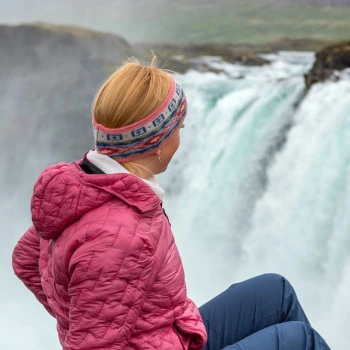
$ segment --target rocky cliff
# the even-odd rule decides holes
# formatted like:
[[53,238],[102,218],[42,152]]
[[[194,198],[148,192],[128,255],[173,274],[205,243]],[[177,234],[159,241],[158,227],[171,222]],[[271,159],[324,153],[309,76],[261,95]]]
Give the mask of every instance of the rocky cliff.
[[316,59],[314,64],[312,68],[309,73],[305,75],[305,81],[307,88],[311,87],[315,83],[320,82],[328,79],[332,77],[337,78],[333,75],[335,71],[341,71],[347,68],[350,68],[350,41],[348,41],[328,46],[326,47],[316,53]]
[[[43,147],[47,147],[56,153],[69,154],[74,158],[82,155],[76,146],[81,142],[81,137],[91,132],[90,125],[85,121],[90,118],[90,107],[95,93],[111,68],[116,66],[131,53],[131,48],[125,40],[115,35],[103,34],[83,29],[42,25],[23,25],[19,26],[0,26],[0,111],[6,127],[15,135],[22,135],[21,139],[11,145],[15,152],[25,137],[28,146],[30,144],[38,150]],[[50,138],[51,132],[58,127],[62,129],[62,135],[59,140]],[[6,146],[1,140],[1,148]],[[60,118],[63,122],[57,123]],[[86,144],[92,141],[87,139]]]
[[[90,109],[94,95],[112,67],[116,67],[124,59],[130,55],[131,49],[125,40],[115,35],[103,34],[82,29],[42,25],[23,25],[19,26],[0,26],[0,108],[2,137],[0,139],[0,148],[4,151],[2,155],[4,171],[0,176],[1,183],[8,183],[8,191],[12,185],[17,189],[29,180],[28,175],[35,166],[41,168],[47,165],[51,159],[72,160],[82,157],[85,151],[92,146],[92,131],[90,122],[91,114]],[[39,163],[33,165],[33,158]]]

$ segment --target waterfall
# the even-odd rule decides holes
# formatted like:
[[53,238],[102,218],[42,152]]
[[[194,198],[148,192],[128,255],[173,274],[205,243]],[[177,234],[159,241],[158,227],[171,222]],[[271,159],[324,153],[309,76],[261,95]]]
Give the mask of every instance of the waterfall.
[[189,295],[201,304],[233,283],[266,272],[276,272],[284,275],[292,282],[313,325],[334,348],[345,350],[350,339],[345,329],[350,310],[347,291],[350,287],[350,266],[348,256],[350,245],[350,220],[347,213],[350,209],[350,78],[344,73],[339,80],[317,84],[305,95],[303,76],[313,62],[313,55],[284,52],[277,55],[268,55],[272,65],[250,68],[222,63],[216,58],[205,58],[216,68],[222,69],[224,73],[220,74],[190,72],[178,78],[184,86],[189,102],[189,111],[182,134],[182,145],[169,170],[162,178],[165,188],[171,188],[175,182],[177,191],[171,191],[166,203],[173,229],[185,265]]

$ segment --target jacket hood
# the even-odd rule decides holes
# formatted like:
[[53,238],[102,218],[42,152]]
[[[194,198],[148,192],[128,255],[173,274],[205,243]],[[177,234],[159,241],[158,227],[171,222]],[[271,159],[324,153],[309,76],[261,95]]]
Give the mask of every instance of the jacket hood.
[[120,173],[107,175],[101,174],[86,174],[80,167],[81,161],[73,163],[61,163],[46,168],[40,175],[35,185],[31,203],[32,220],[38,234],[41,238],[49,240],[57,238],[66,227],[73,222],[89,211],[98,207],[115,197],[119,198],[128,204],[135,207],[141,212],[145,212],[153,209],[160,205],[161,201],[151,188],[140,179],[133,175]]

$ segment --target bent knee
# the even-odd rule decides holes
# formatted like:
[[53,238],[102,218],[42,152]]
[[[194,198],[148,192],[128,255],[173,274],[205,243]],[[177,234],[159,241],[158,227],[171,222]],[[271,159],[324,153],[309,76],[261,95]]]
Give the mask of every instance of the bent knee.
[[287,281],[289,283],[287,279],[284,276],[277,273],[266,273],[261,275],[264,278],[269,279],[273,281]]
[[291,286],[292,288],[292,286],[288,279],[282,275],[275,273],[267,273],[260,276],[265,280],[266,283],[271,283],[271,285],[281,284],[282,282],[282,285]]
[[270,289],[276,290],[274,289],[279,288],[286,286],[291,286],[290,282],[283,276],[279,274],[275,273],[265,273],[249,279],[245,281],[233,284],[228,288],[230,288],[237,287],[235,286],[243,284],[248,285],[254,285],[260,288],[263,287],[269,286],[269,290]]

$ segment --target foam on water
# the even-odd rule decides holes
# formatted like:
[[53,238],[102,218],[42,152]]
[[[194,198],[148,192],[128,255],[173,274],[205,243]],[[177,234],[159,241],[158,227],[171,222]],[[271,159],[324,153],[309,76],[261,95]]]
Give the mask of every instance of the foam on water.
[[[326,339],[333,349],[346,349],[349,340],[338,331],[347,327],[341,323],[350,315],[347,291],[350,287],[349,276],[350,221],[349,217],[350,161],[350,80],[346,72],[338,76],[340,80],[315,85],[305,96],[303,76],[313,62],[313,54],[284,53],[267,56],[272,65],[251,68],[223,63],[216,59],[211,61],[213,67],[224,70],[226,74],[217,75],[192,72],[180,77],[192,106],[182,136],[182,146],[170,171],[182,181],[178,191],[166,203],[184,262],[189,292],[199,304],[207,300],[234,282],[265,272],[281,273],[291,280],[314,326]],[[172,176],[168,174],[161,179],[165,184]]]

